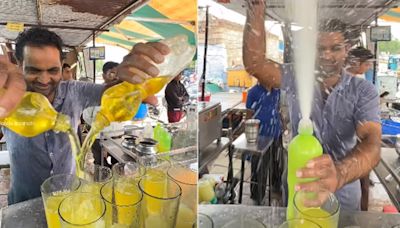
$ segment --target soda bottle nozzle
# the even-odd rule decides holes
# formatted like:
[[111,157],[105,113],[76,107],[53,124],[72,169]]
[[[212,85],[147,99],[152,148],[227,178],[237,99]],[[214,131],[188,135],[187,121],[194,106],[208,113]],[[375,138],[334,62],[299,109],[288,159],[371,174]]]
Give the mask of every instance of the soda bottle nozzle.
[[312,121],[308,118],[302,118],[299,123],[298,130],[299,134],[313,135],[313,126]]

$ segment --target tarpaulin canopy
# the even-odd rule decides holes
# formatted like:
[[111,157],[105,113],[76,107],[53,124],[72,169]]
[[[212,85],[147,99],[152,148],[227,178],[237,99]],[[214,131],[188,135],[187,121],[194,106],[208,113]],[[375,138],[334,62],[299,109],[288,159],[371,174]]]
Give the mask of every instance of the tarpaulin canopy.
[[173,37],[178,34],[183,34],[187,35],[191,44],[195,44],[195,40],[197,15],[197,5],[195,0],[152,0],[147,4],[127,16],[122,22],[111,27],[109,32],[104,32],[96,38],[96,42],[106,44],[123,47],[123,48],[130,49],[135,44],[139,42],[156,41],[165,38]]
[[380,19],[382,19],[386,21],[393,22],[400,22],[400,8],[394,8],[390,10],[380,17]]
[[46,27],[60,35],[66,45],[71,47],[82,46],[92,39],[93,31],[101,31],[113,24],[120,21],[133,10],[144,4],[146,0],[87,0],[83,1],[75,0],[0,0],[0,42],[13,42],[20,32],[27,28],[39,26]]

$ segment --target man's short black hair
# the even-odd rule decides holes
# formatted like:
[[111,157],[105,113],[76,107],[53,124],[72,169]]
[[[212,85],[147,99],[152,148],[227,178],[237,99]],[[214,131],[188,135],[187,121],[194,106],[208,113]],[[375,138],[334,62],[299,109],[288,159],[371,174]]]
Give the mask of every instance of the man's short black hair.
[[69,64],[65,63],[64,63],[62,67],[63,71],[65,68],[71,68],[71,66]]
[[342,33],[345,39],[346,43],[353,45],[358,39],[360,31],[357,29],[345,23],[339,19],[326,19],[319,24],[319,31],[322,32],[338,32]]
[[119,64],[115,62],[109,61],[110,62],[106,62],[103,66],[102,70],[104,74],[106,74],[108,70],[112,69],[118,66]]
[[62,51],[63,43],[62,39],[55,33],[44,28],[36,27],[24,31],[20,33],[16,39],[16,49],[15,54],[16,58],[19,62],[23,62],[23,51],[25,46],[41,47],[48,46],[52,46],[58,49],[60,53],[60,60],[64,59]]
[[374,59],[374,56],[371,51],[363,47],[356,47],[358,48],[351,49],[348,54],[348,58],[351,59],[356,59],[361,62],[365,62],[365,61]]

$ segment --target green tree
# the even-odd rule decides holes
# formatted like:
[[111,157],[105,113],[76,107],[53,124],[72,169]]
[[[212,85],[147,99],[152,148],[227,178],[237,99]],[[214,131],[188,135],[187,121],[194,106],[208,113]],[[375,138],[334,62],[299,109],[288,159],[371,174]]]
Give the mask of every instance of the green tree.
[[391,54],[400,54],[400,40],[395,39],[395,40],[383,42],[383,41],[378,43],[378,47],[380,52],[387,52]]
[[105,62],[103,61],[105,60],[96,60],[96,73],[99,74],[99,72],[102,73],[102,68]]

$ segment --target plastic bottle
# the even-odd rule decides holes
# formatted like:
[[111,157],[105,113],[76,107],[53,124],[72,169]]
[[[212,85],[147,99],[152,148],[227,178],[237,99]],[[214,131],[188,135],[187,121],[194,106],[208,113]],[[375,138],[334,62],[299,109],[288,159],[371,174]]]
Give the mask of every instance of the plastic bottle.
[[81,159],[84,160],[85,155],[90,149],[98,133],[110,124],[110,122],[119,122],[131,120],[136,113],[140,105],[141,101],[149,96],[157,93],[169,82],[189,64],[192,60],[196,51],[196,48],[188,43],[187,35],[179,35],[162,41],[159,41],[169,46],[171,51],[165,58],[163,64],[155,64],[160,71],[159,76],[147,80],[141,84],[132,84],[127,82],[123,82],[108,89],[104,92],[101,101],[101,105],[100,109],[92,123],[91,129],[83,144],[81,149],[83,156]]
[[310,119],[301,119],[298,129],[298,135],[289,143],[288,154],[288,196],[287,219],[294,219],[294,206],[293,202],[295,191],[295,186],[297,183],[313,181],[313,179],[301,179],[296,177],[296,172],[301,168],[305,167],[308,161],[314,158],[322,155],[323,151],[322,147],[318,140],[313,135],[313,127],[312,123]]
[[165,58],[164,62],[161,64],[155,64],[160,71],[159,76],[149,79],[142,84],[133,84],[126,82],[121,83],[110,88],[104,92],[101,102],[101,107],[99,113],[105,117],[107,121],[102,117],[96,118],[95,122],[106,122],[102,124],[97,124],[101,126],[108,123],[107,122],[131,120],[136,113],[140,104],[140,101],[159,92],[163,87],[175,77],[191,62],[196,50],[194,46],[190,45],[185,35],[180,35],[175,37],[161,41],[163,43],[170,47],[171,51]]
[[157,125],[154,129],[154,137],[153,135],[154,140],[158,141],[158,153],[160,153],[167,152],[171,150],[171,136],[168,131],[159,124],[157,124]]
[[[80,144],[76,132],[71,127],[70,118],[63,114],[57,112],[46,97],[41,94],[33,92],[25,92],[24,97],[16,108],[12,112],[9,116],[1,120],[0,121],[1,125],[24,137],[33,137],[48,131],[53,130],[57,132],[63,132],[67,134],[69,138],[73,155],[76,161],[79,161],[79,154]],[[82,173],[80,168],[81,164],[77,162],[77,175],[81,177]],[[0,95],[4,90],[0,90]]]
[[15,110],[7,117],[1,120],[1,125],[5,126],[14,132],[22,136],[27,137],[33,137],[50,130],[52,130],[64,132],[68,132],[71,127],[69,117],[65,115],[56,112],[46,97],[38,93],[30,92],[26,92],[22,100]]
[[214,189],[214,185],[213,184],[210,180],[206,179],[200,179],[198,182],[198,189],[199,199],[199,203],[205,202],[209,204],[216,204],[217,200]]

